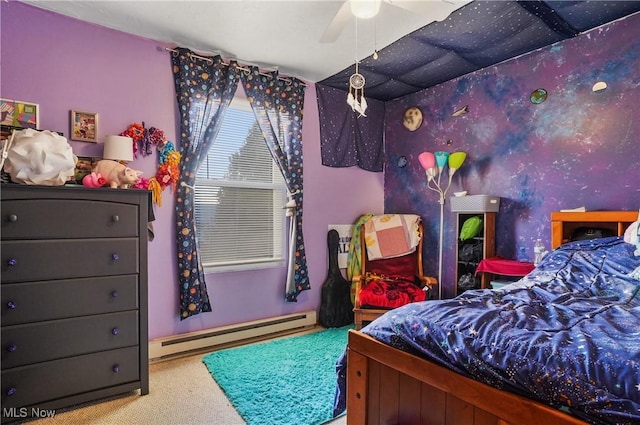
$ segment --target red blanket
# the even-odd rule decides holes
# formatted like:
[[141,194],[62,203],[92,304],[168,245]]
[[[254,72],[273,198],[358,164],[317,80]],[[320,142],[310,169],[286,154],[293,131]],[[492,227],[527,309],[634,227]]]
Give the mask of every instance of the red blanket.
[[533,263],[522,262],[514,260],[510,260],[497,256],[495,257],[487,258],[481,261],[476,270],[476,274],[480,272],[488,272],[490,273],[508,276],[524,276],[530,273],[535,267]]
[[413,282],[413,276],[396,278],[375,278],[369,281],[361,291],[359,297],[360,305],[364,307],[382,308],[393,309],[412,302],[425,301],[427,297],[427,292],[423,290]]

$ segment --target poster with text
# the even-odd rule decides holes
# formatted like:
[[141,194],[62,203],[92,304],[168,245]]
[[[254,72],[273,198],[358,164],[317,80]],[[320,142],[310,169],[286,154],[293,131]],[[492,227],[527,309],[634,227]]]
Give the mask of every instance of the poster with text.
[[334,229],[338,232],[339,236],[338,255],[338,267],[342,269],[346,269],[348,262],[349,247],[352,235],[352,225],[328,225],[328,231]]

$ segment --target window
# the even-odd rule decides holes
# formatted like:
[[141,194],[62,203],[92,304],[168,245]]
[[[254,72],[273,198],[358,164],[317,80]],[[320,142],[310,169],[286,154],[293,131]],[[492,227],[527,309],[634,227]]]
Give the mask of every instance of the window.
[[284,265],[285,185],[281,173],[273,160],[247,99],[235,97],[227,111],[219,133],[207,156],[199,168],[196,176],[195,197],[196,231],[201,261],[207,271],[238,270]]

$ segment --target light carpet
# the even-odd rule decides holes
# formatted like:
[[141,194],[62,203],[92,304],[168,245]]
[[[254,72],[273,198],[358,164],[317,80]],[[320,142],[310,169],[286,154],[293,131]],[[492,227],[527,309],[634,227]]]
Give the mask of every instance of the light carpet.
[[205,356],[202,361],[238,412],[249,425],[312,425],[321,424],[331,420],[336,381],[335,366],[337,360],[346,347],[348,331],[352,326],[328,329],[308,334],[214,352]]

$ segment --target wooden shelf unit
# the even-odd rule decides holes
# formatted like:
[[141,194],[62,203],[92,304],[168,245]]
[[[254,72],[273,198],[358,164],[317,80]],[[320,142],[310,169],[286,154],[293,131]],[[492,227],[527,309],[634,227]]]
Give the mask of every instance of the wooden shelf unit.
[[[458,282],[461,276],[468,273],[475,275],[475,271],[481,260],[495,256],[495,232],[496,212],[461,212],[457,214],[456,256],[455,283],[455,297],[463,292],[458,286]],[[470,262],[461,260],[459,256],[461,247],[465,243],[460,241],[459,235],[465,220],[475,216],[480,216],[483,220],[483,226],[482,231],[479,236],[473,239],[482,241],[482,257],[475,261]],[[478,283],[477,287],[478,289],[482,286]]]

